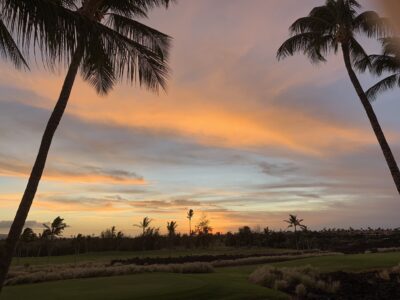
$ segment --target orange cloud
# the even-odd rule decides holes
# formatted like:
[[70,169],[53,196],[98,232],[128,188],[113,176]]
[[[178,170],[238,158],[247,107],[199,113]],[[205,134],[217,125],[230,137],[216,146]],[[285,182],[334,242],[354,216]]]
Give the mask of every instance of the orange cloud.
[[[236,90],[231,94],[228,90],[222,99],[218,99],[216,93],[206,93],[199,90],[190,91],[172,85],[170,94],[157,96],[135,89],[129,89],[122,86],[114,93],[105,98],[99,98],[88,85],[78,80],[72,94],[67,112],[86,121],[136,128],[145,128],[159,132],[172,133],[190,138],[202,144],[221,147],[240,148],[275,147],[279,149],[285,149],[309,155],[327,155],[355,150],[359,147],[376,143],[375,139],[368,127],[361,129],[329,120],[320,119],[305,112],[274,104],[269,106],[246,99],[246,95]],[[40,75],[30,80],[32,90],[50,99],[55,99],[56,91],[61,85],[60,78],[52,78]],[[45,100],[34,104],[41,107],[51,108],[54,102]],[[278,87],[265,97],[271,96],[283,87]],[[49,86],[48,90],[44,91],[37,86]],[[285,90],[286,83],[282,83]]]

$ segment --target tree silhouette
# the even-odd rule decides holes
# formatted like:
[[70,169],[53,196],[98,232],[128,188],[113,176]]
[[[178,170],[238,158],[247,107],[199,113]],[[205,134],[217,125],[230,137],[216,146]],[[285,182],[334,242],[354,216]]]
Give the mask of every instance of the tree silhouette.
[[366,93],[368,97],[371,101],[375,100],[379,94],[384,92],[397,86],[400,87],[400,37],[389,37],[381,39],[383,53],[379,55],[371,55],[366,59],[360,61],[355,65],[362,73],[368,69],[375,75],[380,76],[384,73],[392,73],[392,74],[384,78],[368,89]]
[[300,223],[303,222],[303,219],[298,219],[296,215],[294,215],[290,214],[288,220],[284,220],[284,222],[289,223],[288,228],[294,228],[294,232],[296,233],[297,231],[297,227],[299,227],[304,230],[308,228],[304,225]]
[[[142,86],[154,91],[166,87],[166,80],[168,73],[167,62],[170,38],[166,35],[135,20],[138,17],[146,17],[150,9],[157,6],[167,6],[170,1],[166,0],[54,0],[41,1],[1,0],[2,8],[2,19],[14,24],[14,29],[29,48],[29,41],[33,41],[42,49],[41,53],[47,64],[52,67],[56,65],[63,66],[69,64],[68,70],[57,102],[44,131],[39,150],[20,204],[6,240],[5,250],[0,258],[0,286],[2,286],[7,274],[16,245],[21,233],[42,176],[47,158],[54,135],[66,108],[79,69],[84,80],[90,83],[100,95],[105,95],[113,88],[114,84],[125,78],[131,83],[138,82]],[[36,20],[40,23],[37,27],[32,26]],[[29,7],[33,8],[34,13],[30,13]],[[53,20],[52,27],[47,20]]]
[[192,235],[191,222],[192,219],[194,215],[194,213],[193,209],[189,209],[188,214],[187,212],[187,217],[189,221],[189,235]]
[[26,227],[20,237],[21,241],[25,242],[25,243],[33,241],[38,238],[36,234],[31,228],[27,227],[27,229]]
[[66,227],[68,227],[68,226],[61,217],[58,216],[58,217],[54,219],[50,226],[46,224],[42,224],[45,228],[43,233],[42,236],[44,235],[51,239],[52,240],[56,237],[57,237],[61,236]]
[[213,228],[210,225],[210,221],[207,217],[207,215],[203,213],[197,225],[196,226],[196,232],[199,234],[204,234],[206,235],[212,232]]
[[336,53],[341,49],[347,71],[354,88],[364,108],[383,153],[392,176],[398,192],[400,193],[400,172],[392,152],[383,132],[373,108],[356,75],[353,69],[353,65],[359,61],[368,59],[368,56],[363,48],[356,38],[356,34],[362,33],[369,37],[381,38],[386,36],[390,30],[386,20],[382,18],[374,11],[366,11],[359,14],[357,11],[362,7],[356,0],[327,0],[323,6],[313,8],[308,15],[297,20],[290,26],[291,37],[282,44],[277,53],[278,60],[299,52],[305,54],[313,63],[326,62],[326,56],[331,52]]
[[151,221],[152,223],[152,219],[151,219],[146,216],[147,217],[144,217],[142,221],[137,224],[134,224],[135,227],[138,227],[142,229],[142,235],[144,236],[149,232],[150,226],[149,228]]
[[122,238],[124,235],[122,231],[116,231],[116,227],[114,226],[112,226],[112,227],[105,230],[101,232],[100,237],[106,239],[111,239]]
[[176,232],[176,230],[177,226],[178,226],[176,221],[170,221],[172,222],[167,222],[167,224],[168,236],[171,237],[175,236]]

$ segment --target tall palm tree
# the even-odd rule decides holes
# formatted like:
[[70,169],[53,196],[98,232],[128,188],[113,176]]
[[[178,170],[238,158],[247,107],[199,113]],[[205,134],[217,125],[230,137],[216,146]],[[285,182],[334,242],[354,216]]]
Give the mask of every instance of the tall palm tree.
[[149,228],[150,224],[152,221],[152,219],[151,219],[146,216],[147,217],[144,217],[142,221],[137,224],[134,224],[135,227],[138,227],[142,229],[142,235],[145,236],[146,232]]
[[194,213],[193,209],[189,209],[188,214],[187,212],[187,217],[189,221],[189,235],[192,235],[191,222],[192,219],[194,215]]
[[[58,100],[47,124],[34,165],[21,201],[7,238],[0,262],[0,286],[2,286],[9,268],[16,244],[21,233],[41,179],[54,134],[61,120],[68,102],[73,85],[79,69],[84,80],[90,83],[100,95],[106,95],[117,82],[125,78],[132,83],[136,82],[150,90],[157,91],[160,87],[165,88],[168,71],[167,61],[170,42],[170,37],[135,20],[139,17],[146,17],[149,10],[157,6],[168,6],[169,0],[50,0],[46,0],[51,8],[61,17],[55,20],[53,26],[59,30],[49,29],[48,34],[39,25],[39,29],[27,30],[32,21],[29,17],[29,10],[25,8],[33,3],[43,3],[38,0],[23,1],[19,0],[0,0],[6,2],[7,8],[4,12],[5,18],[15,32],[26,40],[31,41],[46,50],[43,54],[50,66],[61,65],[68,63],[68,70]],[[47,24],[43,5],[37,5],[32,17]],[[55,19],[47,8],[47,19]],[[66,27],[60,30],[60,23]],[[20,5],[16,8],[17,1]]]
[[294,215],[290,214],[288,220],[284,220],[284,222],[289,223],[288,228],[294,228],[294,232],[296,233],[297,231],[297,227],[300,227],[302,229],[307,229],[307,227],[305,225],[301,224],[303,221],[303,219],[298,219],[296,215]]
[[356,38],[357,34],[362,33],[369,37],[382,38],[390,31],[386,21],[373,11],[357,12],[361,7],[357,0],[326,0],[325,5],[313,8],[308,15],[297,20],[290,26],[291,37],[281,45],[277,53],[278,59],[282,59],[299,52],[305,54],[314,63],[322,62],[326,61],[326,57],[330,52],[337,53],[340,47],[347,71],[354,88],[364,108],[383,153],[398,191],[400,194],[400,172],[392,152],[383,132],[373,108],[356,75],[353,66],[356,62],[367,58],[368,56],[361,45]]
[[371,101],[375,100],[379,94],[384,92],[395,87],[400,87],[400,37],[389,37],[381,39],[383,51],[383,53],[379,55],[371,55],[366,59],[359,61],[356,65],[357,69],[363,72],[369,69],[374,75],[380,76],[384,73],[391,73],[391,74],[378,82],[367,90],[366,94]]

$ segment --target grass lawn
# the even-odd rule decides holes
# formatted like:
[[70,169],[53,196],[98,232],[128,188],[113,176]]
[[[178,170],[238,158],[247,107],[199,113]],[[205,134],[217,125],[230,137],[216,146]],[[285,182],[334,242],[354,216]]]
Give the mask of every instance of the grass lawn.
[[281,267],[295,267],[307,265],[311,265],[318,268],[323,272],[342,271],[359,271],[371,269],[390,267],[400,264],[400,252],[395,252],[391,253],[378,253],[364,254],[346,255],[330,256],[309,258],[277,263],[272,264]]
[[255,247],[251,248],[243,248],[219,247],[218,248],[208,249],[197,249],[193,250],[187,249],[169,249],[150,251],[137,251],[131,252],[125,251],[91,252],[78,255],[54,256],[49,258],[47,257],[31,257],[13,258],[13,265],[23,265],[27,263],[31,265],[46,264],[55,264],[72,263],[92,261],[97,262],[109,261],[115,259],[125,259],[135,257],[169,257],[191,255],[220,255],[224,254],[229,255],[236,255],[240,254],[244,255],[261,254],[269,255],[267,254],[285,253],[296,252],[295,250],[283,249],[277,249],[259,248]]
[[247,281],[248,272],[226,272],[222,271],[211,274],[167,274],[163,273],[143,274],[116,277],[61,281],[37,284],[6,287],[0,300],[34,299],[47,300],[88,300],[93,299],[106,300],[148,300],[152,299],[173,300],[184,300],[189,299],[193,300],[214,299],[241,300],[274,299],[288,299],[284,294],[252,284]]
[[[33,299],[48,300],[72,300],[94,299],[121,300],[130,299],[151,300],[155,299],[176,300],[190,299],[194,300],[207,299],[223,299],[240,300],[269,299],[273,300],[288,299],[284,294],[249,283],[247,279],[249,273],[259,266],[244,266],[237,267],[218,268],[216,273],[208,274],[168,274],[164,273],[142,274],[116,277],[61,281],[37,284],[6,287],[0,299],[5,300]],[[395,253],[388,253],[345,255],[310,258],[272,264],[277,266],[294,267],[306,265],[311,265],[317,267],[325,272],[340,270],[351,271],[357,271],[394,266],[400,262],[400,252]]]

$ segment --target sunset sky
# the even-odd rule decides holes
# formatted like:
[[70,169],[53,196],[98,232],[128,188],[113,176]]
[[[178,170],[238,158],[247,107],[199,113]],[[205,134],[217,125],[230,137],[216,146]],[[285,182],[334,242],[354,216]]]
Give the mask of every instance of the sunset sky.
[[[366,116],[349,80],[340,56],[331,56],[326,64],[312,65],[301,55],[278,62],[275,55],[279,46],[288,36],[288,27],[296,18],[306,15],[312,7],[322,4],[323,0],[217,0],[181,0],[167,10],[154,10],[144,22],[174,37],[170,63],[172,71],[167,92],[156,94],[123,84],[118,85],[107,97],[99,97],[91,87],[79,79],[74,87],[67,111],[55,137],[44,176],[28,218],[28,225],[40,231],[41,223],[50,221],[60,215],[70,226],[65,233],[66,237],[77,233],[94,234],[114,225],[128,235],[136,235],[139,229],[131,226],[145,216],[154,219],[153,225],[165,232],[166,221],[178,220],[178,232],[188,232],[186,212],[190,207],[195,211],[194,224],[203,212],[209,217],[214,231],[236,230],[240,226],[285,228],[284,220],[289,213],[298,214],[312,230],[327,227],[399,227],[400,200],[381,152]],[[6,233],[17,208],[39,145],[41,136],[62,84],[64,71],[53,74],[32,62],[32,72],[15,71],[9,63],[1,63],[0,74],[0,233]],[[396,157],[400,160],[400,120],[398,116],[400,89],[380,97],[374,107]],[[378,50],[376,42],[363,39],[363,43],[371,53]],[[368,87],[377,79],[363,74],[361,78],[364,87]],[[366,9],[378,9],[369,0],[360,1]]]

